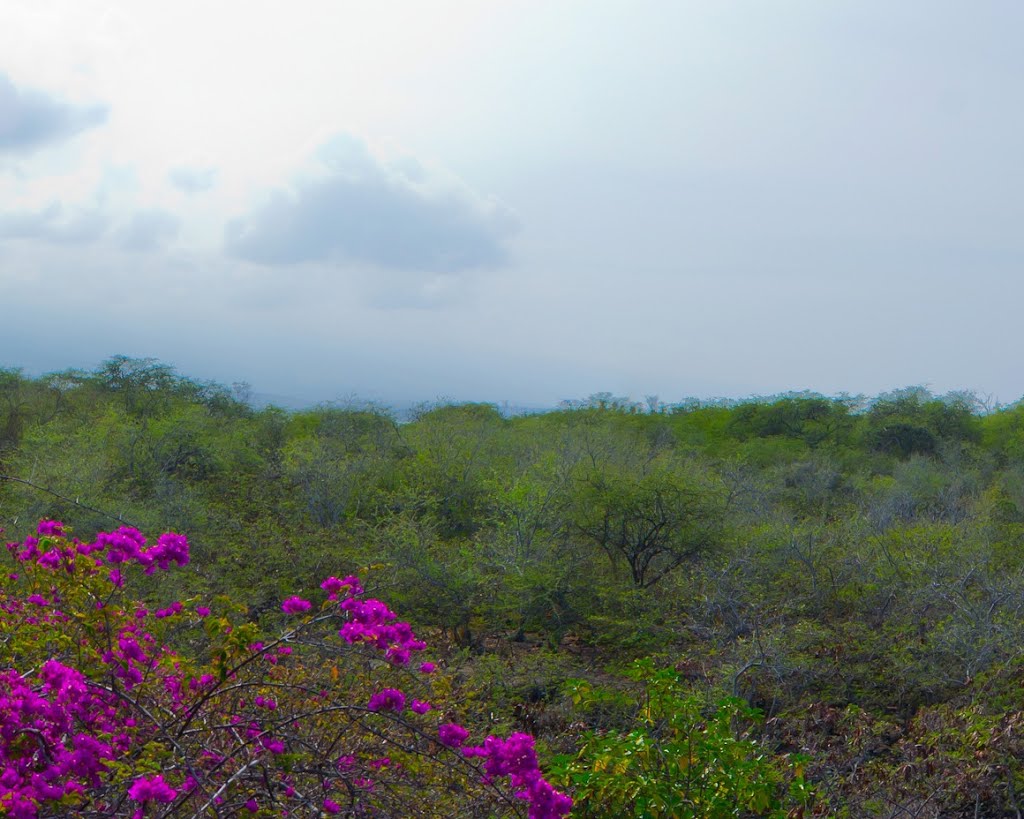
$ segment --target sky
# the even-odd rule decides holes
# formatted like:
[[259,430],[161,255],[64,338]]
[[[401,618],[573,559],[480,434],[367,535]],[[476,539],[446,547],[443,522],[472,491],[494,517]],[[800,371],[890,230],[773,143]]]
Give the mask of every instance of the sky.
[[34,373],[93,366],[114,355],[156,358],[197,379],[250,383],[255,392],[310,403],[354,396],[388,403],[449,398],[544,406],[602,391],[639,398],[738,397],[804,390],[872,394],[912,384],[940,392],[967,389],[1004,404],[1024,396],[1020,307],[1024,300],[1024,111],[1018,89],[1024,70],[1024,6],[1015,0],[743,0],[373,0],[120,0],[5,0],[0,6],[0,365]]

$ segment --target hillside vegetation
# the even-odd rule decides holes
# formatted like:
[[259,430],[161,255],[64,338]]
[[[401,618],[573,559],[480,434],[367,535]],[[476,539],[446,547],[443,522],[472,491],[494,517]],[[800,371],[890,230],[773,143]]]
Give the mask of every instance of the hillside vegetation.
[[83,537],[127,523],[147,533],[174,531],[188,536],[192,561],[175,573],[139,576],[138,591],[155,607],[185,598],[227,596],[264,628],[281,618],[281,601],[332,576],[357,575],[431,642],[461,708],[495,730],[535,735],[548,781],[575,797],[574,816],[1021,816],[1024,792],[1024,405],[986,409],[967,393],[937,397],[915,387],[866,400],[801,394],[751,401],[637,405],[605,394],[546,413],[508,418],[490,404],[425,405],[402,424],[378,406],[326,405],[300,412],[249,406],[243,389],[198,383],[155,361],[114,358],[95,371],[32,376],[0,370],[0,521],[9,539],[23,539],[43,519],[61,520]]

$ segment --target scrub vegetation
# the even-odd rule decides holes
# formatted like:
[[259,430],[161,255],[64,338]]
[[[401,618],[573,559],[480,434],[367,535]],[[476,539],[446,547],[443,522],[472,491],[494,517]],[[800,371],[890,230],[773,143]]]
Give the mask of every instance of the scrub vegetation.
[[[0,730],[6,752],[0,815],[68,815],[97,793],[86,815],[376,815],[562,815],[573,797],[572,816],[698,817],[703,816],[1020,816],[1024,799],[1024,406],[988,407],[968,393],[937,396],[913,387],[869,399],[798,394],[746,401],[634,402],[603,394],[544,413],[510,417],[488,404],[429,404],[401,421],[380,406],[326,405],[299,412],[250,406],[244,388],[199,383],[156,361],[117,357],[93,372],[70,371],[37,377],[0,369],[0,522],[12,544],[0,582],[6,711],[31,697],[121,697],[119,708],[149,703],[164,716],[129,731],[123,755],[97,765],[96,782],[56,793],[34,784],[79,727],[44,725],[37,741]],[[100,560],[95,576],[59,570],[54,553]],[[45,617],[67,617],[83,630],[78,642],[57,642]],[[173,734],[191,707],[208,732]],[[125,688],[137,663],[145,697]],[[179,561],[181,544],[165,531],[187,537],[188,561]],[[110,545],[142,534],[151,546]],[[127,639],[105,659],[101,641]],[[111,614],[100,629],[96,600]]]

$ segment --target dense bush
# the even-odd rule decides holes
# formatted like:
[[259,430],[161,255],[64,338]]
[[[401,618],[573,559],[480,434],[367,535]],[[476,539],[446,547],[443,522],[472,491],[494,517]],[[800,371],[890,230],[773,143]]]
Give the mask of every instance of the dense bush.
[[672,669],[656,669],[651,661],[634,663],[627,675],[635,684],[624,691],[597,688],[582,680],[570,685],[573,702],[583,715],[593,709],[618,710],[627,717],[620,727],[590,732],[577,755],[560,757],[554,773],[555,782],[575,789],[582,817],[622,816],[681,819],[736,816],[786,816],[791,806],[810,803],[811,791],[802,775],[801,760],[774,758],[746,730],[757,722],[759,714],[737,698],[724,699],[709,709],[705,700],[692,692]]

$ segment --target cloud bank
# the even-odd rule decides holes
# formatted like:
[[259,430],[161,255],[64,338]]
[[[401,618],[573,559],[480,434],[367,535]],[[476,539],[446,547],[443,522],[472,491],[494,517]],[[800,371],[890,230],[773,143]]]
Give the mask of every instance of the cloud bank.
[[92,243],[106,233],[109,221],[107,216],[96,208],[77,209],[69,213],[61,203],[53,203],[38,211],[19,211],[0,213],[0,239],[22,239],[42,241],[46,243],[68,245]]
[[34,90],[19,90],[5,74],[0,73],[0,153],[28,154],[46,145],[66,140],[83,131],[101,124],[106,121],[109,111],[106,106],[74,106],[60,101],[42,92]]
[[281,265],[308,262],[348,262],[395,270],[449,273],[498,267],[508,258],[504,242],[517,228],[510,210],[498,203],[480,196],[461,183],[406,156],[392,162],[375,156],[360,140],[344,135],[333,140],[318,153],[315,176],[294,182],[289,189],[274,191],[269,200],[225,227],[225,248],[234,257],[266,265]]

